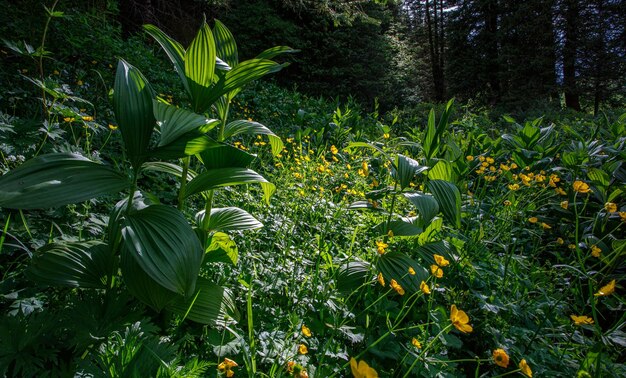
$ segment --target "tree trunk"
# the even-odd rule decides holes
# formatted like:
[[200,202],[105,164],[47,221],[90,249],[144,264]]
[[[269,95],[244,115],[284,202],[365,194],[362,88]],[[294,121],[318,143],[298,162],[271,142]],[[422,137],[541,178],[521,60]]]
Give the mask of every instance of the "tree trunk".
[[577,87],[576,78],[576,63],[578,43],[578,35],[577,31],[579,14],[579,7],[578,0],[566,0],[565,20],[563,60],[563,77],[565,100],[566,107],[579,111],[581,110],[580,97]]

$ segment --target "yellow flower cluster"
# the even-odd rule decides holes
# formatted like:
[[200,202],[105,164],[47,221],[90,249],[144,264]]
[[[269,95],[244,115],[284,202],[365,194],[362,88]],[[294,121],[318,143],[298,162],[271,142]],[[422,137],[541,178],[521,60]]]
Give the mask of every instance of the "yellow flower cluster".
[[224,361],[219,364],[217,369],[221,372],[225,373],[226,377],[230,378],[234,376],[234,372],[232,369],[233,367],[237,367],[238,365],[236,362],[228,358],[224,358]]

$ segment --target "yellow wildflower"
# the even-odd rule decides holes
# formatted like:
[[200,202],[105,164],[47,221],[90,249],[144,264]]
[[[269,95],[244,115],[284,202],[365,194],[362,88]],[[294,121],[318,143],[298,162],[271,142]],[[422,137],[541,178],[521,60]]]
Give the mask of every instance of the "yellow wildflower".
[[570,317],[574,322],[575,325],[590,325],[594,324],[594,320],[591,318],[584,315],[578,316],[574,315],[570,315]]
[[306,345],[304,344],[300,344],[298,348],[298,352],[303,355],[308,353],[308,349]]
[[331,145],[330,150],[333,155],[337,154],[338,152],[338,150],[336,146],[335,145]]
[[564,244],[564,240],[560,237],[558,239],[557,237],[556,243],[560,245],[563,245]]
[[224,372],[228,378],[232,377],[234,376],[234,372],[232,370],[233,367],[237,367],[238,365],[236,362],[228,358],[224,358],[224,361],[219,364],[218,366],[218,370]]
[[351,358],[350,361],[351,372],[352,372],[354,378],[378,378],[378,373],[372,368],[364,361],[357,362],[354,358]]
[[501,163],[500,165],[500,169],[504,171],[510,171],[510,167],[508,165],[504,164]]
[[390,136],[389,133],[384,133],[383,136],[384,139],[389,139]]
[[511,165],[511,169],[515,169],[519,167],[518,166],[516,163],[512,163]]
[[311,337],[312,335],[310,330],[307,326],[303,324],[301,327],[301,331],[304,336],[307,337]]
[[573,184],[573,188],[576,192],[581,193],[588,193],[592,191],[587,183],[586,183],[582,181],[575,181]]
[[510,200],[506,200],[503,202],[504,206],[511,206],[512,204]]
[[381,286],[385,287],[385,281],[383,275],[382,277],[382,273],[379,273],[377,277],[377,279]]
[[610,295],[614,293],[615,289],[616,280],[614,279],[611,281],[606,285],[600,288],[598,292],[593,295],[595,296],[606,296]]
[[442,256],[437,254],[434,254],[434,259],[438,266],[445,267],[449,265],[449,261]]
[[574,250],[576,249],[576,245],[574,244],[569,244],[568,247],[569,249]]
[[384,241],[376,241],[377,252],[382,255],[383,254],[384,254],[386,249],[388,246],[388,244],[383,242]]
[[569,205],[569,202],[567,200],[560,202],[560,205],[562,208],[567,210]]
[[409,267],[408,269],[408,273],[411,275],[415,275],[416,273],[413,267]]
[[443,276],[443,270],[438,266],[434,264],[430,266],[431,274],[436,277],[438,278],[442,278]]
[[82,80],[78,80],[77,83],[78,86],[82,86],[83,85],[83,81]]
[[420,288],[420,289],[423,293],[428,295],[431,292],[429,287],[428,285],[425,281],[421,281]]
[[472,161],[474,160],[474,156],[470,155],[468,155],[467,157],[466,155],[466,160],[471,162]]
[[550,229],[552,228],[549,224],[542,222],[541,225],[544,230]]
[[67,122],[70,123],[76,120],[74,119],[76,118],[70,117],[66,117],[62,119],[65,121],[63,122]]
[[607,202],[606,204],[605,202],[604,209],[608,212],[617,212],[617,204],[611,202]]
[[532,371],[527,363],[525,359],[522,359],[519,364],[519,369],[521,370],[521,374],[522,373],[528,377],[532,377]]
[[601,249],[596,245],[592,245],[591,249],[591,253],[593,257],[599,258],[601,254]]
[[528,219],[528,223],[529,222],[533,224],[538,222],[538,218],[536,217],[532,217]]
[[91,116],[84,116],[83,115],[82,120],[88,122],[93,121],[93,117]]
[[567,194],[562,188],[558,187],[556,189],[555,187],[555,192],[558,194],[563,196]]
[[469,323],[469,318],[465,312],[461,310],[457,310],[457,306],[453,304],[451,307],[450,319],[453,325],[460,331],[464,333],[470,333],[473,331],[473,327]]
[[513,184],[509,184],[508,187],[510,190],[515,191],[519,190],[520,187],[519,184],[515,183]]
[[495,350],[494,350],[492,354],[492,357],[496,365],[501,366],[499,367],[507,368],[509,363],[509,357],[505,350],[499,348]]
[[400,284],[397,283],[395,279],[392,279],[390,282],[390,286],[400,295],[404,295],[405,293],[404,289],[402,288]]
[[480,157],[478,158],[480,162],[484,162],[485,161],[485,157],[481,155],[482,156],[478,156]]
[[421,343],[416,338],[412,338],[411,344],[416,348],[419,349],[423,348],[422,347]]

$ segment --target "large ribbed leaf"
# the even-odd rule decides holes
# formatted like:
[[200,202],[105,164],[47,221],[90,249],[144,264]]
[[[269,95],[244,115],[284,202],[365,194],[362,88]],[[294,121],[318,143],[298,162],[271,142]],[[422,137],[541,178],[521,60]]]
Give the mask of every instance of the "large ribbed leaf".
[[200,192],[211,190],[221,187],[245,184],[257,183],[261,184],[264,194],[264,199],[268,202],[275,189],[275,185],[271,184],[262,176],[251,169],[243,168],[224,168],[220,169],[211,169],[200,174],[190,182],[188,184],[184,194],[187,197]]
[[229,94],[230,98],[233,98],[239,90],[243,89],[243,86],[268,74],[277,72],[287,65],[286,63],[280,64],[270,60],[264,59],[251,59],[242,62],[226,73],[225,80],[221,89],[221,94],[233,92]]
[[229,235],[221,232],[217,232],[212,235],[202,263],[220,262],[229,263],[236,265],[238,260],[238,248],[236,244]]
[[235,135],[242,134],[251,134],[255,135],[259,134],[268,135],[273,155],[277,155],[280,154],[284,147],[282,140],[267,127],[257,122],[242,120],[236,120],[226,125],[224,129],[224,138],[229,138]]
[[163,205],[153,205],[125,216],[122,229],[122,234],[126,250],[131,254],[146,273],[160,285],[173,292],[186,296],[193,292],[196,279],[200,268],[203,252],[201,245],[193,230],[179,211],[173,208]]
[[215,43],[212,32],[206,22],[204,22],[185,53],[184,58],[184,66],[191,97],[192,107],[195,112],[202,113],[210,106],[213,101],[209,97],[210,87],[212,86],[216,62],[216,50]]
[[184,58],[185,52],[184,48],[176,41],[171,38],[154,25],[148,24],[143,27],[161,46],[166,53],[173,64],[175,70],[180,77],[187,92],[189,93],[189,88],[185,72]]
[[108,245],[98,241],[88,242],[58,243],[47,245],[36,252],[27,271],[28,276],[39,283],[48,285],[105,289],[109,278],[115,273],[116,265],[114,257]]
[[401,189],[408,187],[415,176],[416,175],[424,171],[428,170],[428,166],[422,166],[415,160],[400,154],[398,154],[397,159],[397,179],[400,185]]
[[428,189],[432,192],[440,207],[445,218],[455,226],[458,228],[461,224],[461,197],[460,192],[457,187],[453,183],[441,180],[432,180],[427,183]]
[[216,46],[217,56],[227,63],[231,68],[236,66],[238,63],[238,55],[237,46],[233,35],[225,25],[218,20],[215,20],[215,24],[213,30],[213,34]]
[[423,232],[419,235],[418,240],[419,245],[423,245],[431,241],[441,232],[443,224],[443,218],[435,217],[428,225]]
[[437,254],[443,256],[450,261],[454,260],[451,254],[451,247],[449,242],[441,240],[432,242],[426,243],[417,247],[416,250],[418,255],[425,261],[429,264],[435,264],[434,254]]
[[252,162],[256,159],[256,155],[251,154],[233,146],[226,144],[219,144],[205,150],[197,156],[207,170],[219,168],[230,168],[235,167],[246,168],[250,166]]
[[340,266],[337,273],[336,282],[336,289],[343,294],[351,294],[367,281],[371,281],[372,275],[370,265],[368,262],[360,261],[352,261]]
[[[387,283],[394,279],[409,293],[419,291],[420,287],[421,281],[426,281],[428,277],[428,272],[420,265],[415,261],[403,253],[399,252],[389,252],[382,255],[379,259],[377,266]],[[412,267],[416,274],[412,275],[408,273],[410,267]]]
[[[171,163],[163,162],[147,162],[142,167],[143,171],[150,171],[161,172],[165,173],[170,174],[178,178],[182,177],[183,168],[179,165]],[[187,172],[187,180],[189,181],[197,175],[195,171],[189,169]]]
[[222,287],[212,283],[207,279],[202,277],[198,277],[196,287],[196,291],[187,299],[179,299],[167,308],[187,319],[203,324],[216,325],[224,325],[228,316],[237,320],[239,316],[233,299],[228,291]]
[[131,253],[126,248],[122,248],[121,255],[120,265],[124,281],[129,292],[134,296],[158,312],[159,312],[169,304],[182,297],[160,285],[151,278],[141,267]]
[[205,134],[199,134],[196,130],[183,135],[166,145],[149,151],[149,156],[167,160],[180,158],[199,154],[208,149],[219,146],[220,144]]
[[300,51],[287,46],[277,46],[267,49],[258,55],[257,54],[256,59],[271,59],[275,57],[276,56],[286,53],[295,53]]
[[82,202],[101,195],[116,193],[129,187],[130,183],[124,175],[109,167],[91,161],[81,155],[69,153],[56,153],[52,154],[42,155],[28,161],[17,168],[0,177],[0,207],[19,209],[30,209],[56,207],[72,203]]
[[187,133],[196,130],[200,133],[206,133],[220,122],[214,119],[209,119],[202,115],[168,104],[157,101],[153,101],[154,114],[157,124],[160,128],[160,139],[158,145],[160,147],[168,144]]
[[436,126],[435,121],[435,112],[432,108],[429,114],[428,123],[423,142],[424,151],[427,159],[429,160],[436,155],[440,148],[441,138],[448,125],[448,119],[451,112],[451,107],[454,100],[450,100],[447,104]]
[[[208,231],[221,231],[248,230],[263,227],[263,224],[250,214],[244,210],[236,207],[228,207],[224,208],[212,208],[210,218],[205,230]],[[204,224],[205,213],[204,209],[196,215],[196,224]]]
[[135,169],[138,169],[145,158],[145,154],[148,149],[151,136],[155,125],[152,105],[153,94],[148,82],[137,69],[121,59],[118,64],[114,87],[113,104],[116,120],[123,137],[125,147],[128,158]]
[[376,235],[386,235],[390,230],[394,236],[416,236],[420,234],[424,229],[412,223],[405,220],[393,220],[388,223],[385,221],[381,223],[374,227],[374,231]]
[[420,217],[418,224],[424,228],[439,212],[439,206],[437,201],[432,195],[414,192],[408,192],[403,194],[417,209],[419,213]]
[[443,180],[447,181],[454,182],[454,177],[452,165],[451,163],[445,160],[439,160],[435,165],[431,167],[428,173],[428,178],[431,180]]

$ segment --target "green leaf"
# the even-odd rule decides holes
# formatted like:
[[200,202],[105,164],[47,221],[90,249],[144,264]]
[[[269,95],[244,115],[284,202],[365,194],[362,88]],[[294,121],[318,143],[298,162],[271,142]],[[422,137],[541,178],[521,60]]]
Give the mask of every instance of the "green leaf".
[[203,263],[218,262],[233,263],[231,264],[236,265],[238,260],[238,249],[236,243],[231,239],[229,235],[221,232],[216,232],[211,237],[209,246],[206,250],[206,253],[204,257]]
[[370,265],[368,262],[360,261],[351,261],[339,267],[336,280],[336,289],[344,295],[352,293],[362,285],[369,279],[371,280],[372,275]]
[[267,181],[265,178],[254,171],[246,168],[223,168],[219,169],[211,169],[200,174],[188,184],[184,194],[187,197],[200,192],[216,189],[220,187],[256,183],[260,183],[264,192],[264,198],[267,203],[275,190],[275,186]]
[[165,308],[169,304],[181,297],[159,284],[146,273],[139,264],[133,255],[134,254],[122,245],[120,266],[125,284],[131,294],[158,312]]
[[280,64],[270,60],[264,59],[250,59],[240,63],[225,74],[225,79],[221,86],[220,91],[215,93],[221,93],[218,97],[226,93],[229,93],[229,98],[233,98],[245,85],[266,75],[277,72],[288,64]]
[[148,82],[137,69],[121,59],[118,64],[114,87],[113,104],[116,120],[122,135],[128,158],[135,169],[139,168],[145,159],[145,155],[148,149],[155,124],[152,105],[153,94]]
[[184,61],[185,51],[181,44],[171,38],[154,25],[148,24],[143,26],[146,31],[159,43],[168,56],[180,78],[187,92],[191,95],[191,94],[185,73],[185,65]]
[[112,277],[116,269],[115,259],[108,245],[98,241],[62,243],[50,244],[36,251],[27,272],[28,276],[39,283],[48,285],[104,289],[108,281],[108,277]]
[[443,219],[436,217],[430,222],[422,234],[421,233],[418,238],[418,242],[421,246],[431,241],[442,229],[443,223]]
[[388,225],[386,221],[382,222],[375,226],[373,230],[376,235],[386,235],[388,231],[392,231],[394,237],[396,236],[400,237],[405,236],[416,236],[420,234],[423,230],[422,228],[408,221],[404,220],[393,220],[388,223]]
[[356,201],[350,204],[348,207],[349,210],[354,210],[367,209],[372,210],[386,214],[388,214],[387,213],[384,208],[380,206],[376,206],[372,203],[368,201],[364,201],[362,200],[360,201]]
[[207,132],[218,124],[220,120],[209,119],[202,115],[168,104],[157,101],[153,101],[154,116],[161,133],[158,146],[163,146],[168,144],[187,133],[193,131],[198,130],[199,134]]
[[461,197],[460,192],[456,186],[453,183],[441,180],[432,180],[427,183],[428,189],[432,192],[440,207],[445,218],[455,226],[455,227],[460,228],[461,224]]
[[[169,174],[181,179],[183,169],[180,165],[164,162],[146,162],[142,167],[143,171],[150,171],[161,172]],[[195,171],[191,170],[188,170],[187,175],[187,181],[189,181],[197,175]]]
[[153,205],[125,216],[122,229],[122,235],[126,249],[135,259],[144,271],[155,281],[167,289],[185,296],[189,295],[193,292],[196,279],[200,269],[203,251],[199,241],[191,227],[179,211],[168,206],[162,205]]
[[422,227],[425,227],[439,212],[439,205],[436,199],[431,195],[422,193],[412,192],[402,193],[417,209],[420,216],[418,224]]
[[[221,231],[248,230],[263,227],[263,224],[250,214],[244,210],[236,207],[227,207],[225,208],[212,208],[209,222],[205,231]],[[196,215],[196,224],[204,224],[205,211],[203,210]]]
[[217,56],[226,62],[231,68],[236,66],[238,63],[238,56],[237,45],[233,35],[225,25],[216,19],[213,30],[213,34],[216,45]]
[[432,167],[431,167],[428,173],[428,178],[431,180],[442,180],[447,181],[454,182],[454,175],[452,165],[451,163],[445,160],[440,160]]
[[279,55],[286,53],[296,53],[300,51],[287,46],[275,46],[264,51],[256,56],[256,59],[271,59]]
[[168,309],[192,321],[203,324],[214,325],[225,325],[228,316],[237,320],[239,316],[233,299],[228,291],[222,287],[214,284],[202,277],[198,277],[196,287],[196,291],[187,299],[179,299],[168,307]]
[[211,87],[213,83],[216,61],[216,47],[212,32],[205,21],[201,27],[185,53],[184,58],[184,66],[191,97],[192,107],[195,112],[202,113],[215,101],[210,100]]
[[398,154],[397,159],[397,179],[400,185],[401,189],[408,187],[415,176],[416,175],[429,169],[427,166],[422,166],[415,160],[405,156],[401,154]]
[[255,135],[259,134],[268,135],[273,155],[275,156],[281,153],[284,147],[282,140],[267,127],[257,122],[242,120],[237,120],[226,125],[224,129],[224,139],[240,134],[250,134]]
[[68,204],[82,202],[101,195],[117,193],[128,188],[130,184],[126,177],[112,168],[91,161],[81,155],[69,153],[55,153],[53,154],[41,155],[28,161],[0,177],[0,207],[18,209],[31,209],[56,207]]
[[180,158],[199,154],[211,148],[217,147],[221,144],[205,134],[200,134],[196,131],[192,131],[178,138],[174,141],[166,145],[149,151],[149,156],[167,160]]
[[[378,261],[377,268],[379,269],[388,286],[391,279],[395,279],[408,293],[419,291],[421,282],[427,280],[428,276],[428,272],[419,264],[414,260],[403,253],[394,251],[383,254]],[[408,272],[410,266],[417,273],[411,276]]]
[[597,186],[598,185],[604,187],[608,187],[610,182],[610,178],[608,174],[604,171],[600,169],[592,167],[590,167],[589,169],[588,167],[587,175],[590,180]]
[[242,168],[246,168],[250,166],[252,162],[256,159],[256,155],[251,154],[233,146],[225,144],[219,144],[203,151],[198,157],[203,164],[205,169],[209,170],[219,168],[233,168],[237,167]]
[[451,255],[451,247],[449,242],[441,240],[437,240],[439,241],[428,242],[421,245],[416,248],[416,251],[419,256],[430,265],[436,263],[433,256],[436,254],[444,256],[447,260],[454,260]]

